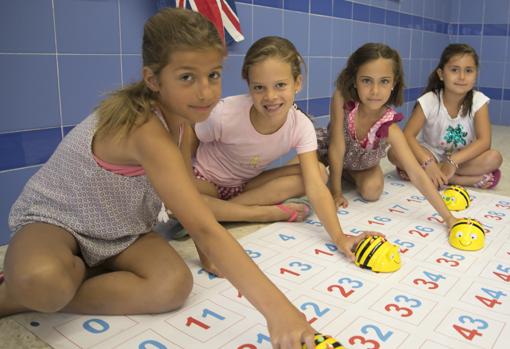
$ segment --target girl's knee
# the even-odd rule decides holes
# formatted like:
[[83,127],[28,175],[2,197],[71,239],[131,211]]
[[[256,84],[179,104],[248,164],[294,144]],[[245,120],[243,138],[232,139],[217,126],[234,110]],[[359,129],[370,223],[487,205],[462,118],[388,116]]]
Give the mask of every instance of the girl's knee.
[[191,292],[193,284],[193,278],[191,272],[188,267],[183,267],[168,273],[153,280],[151,280],[151,285],[150,287],[153,293],[151,297],[154,300],[152,312],[165,312],[174,310],[180,308],[185,302]]
[[359,189],[360,194],[364,200],[369,201],[377,201],[380,197],[382,193],[384,185],[381,183],[374,181],[373,182],[367,183],[361,186]]
[[21,305],[36,311],[52,313],[60,310],[72,300],[79,286],[73,278],[69,271],[61,264],[48,262],[46,263],[40,261],[36,264],[28,267],[17,268],[15,272],[7,272],[6,277],[8,284],[9,291]]
[[487,161],[490,167],[492,167],[495,169],[499,168],[502,164],[503,160],[503,158],[500,152],[496,150],[492,149],[487,152]]

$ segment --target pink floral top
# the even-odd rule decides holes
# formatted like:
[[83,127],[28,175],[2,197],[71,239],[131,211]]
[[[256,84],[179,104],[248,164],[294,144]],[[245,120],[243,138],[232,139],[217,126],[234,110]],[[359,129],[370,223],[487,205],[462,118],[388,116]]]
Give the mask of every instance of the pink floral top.
[[[379,143],[379,139],[387,137],[388,131],[389,126],[396,121],[402,120],[403,116],[400,114],[396,114],[396,111],[392,108],[387,108],[385,112],[381,118],[371,127],[364,139],[360,140],[357,138],[355,128],[355,119],[359,106],[359,102],[353,103],[352,102],[346,105],[344,110],[348,113],[348,126],[349,134],[352,138],[357,140],[362,147],[366,149],[375,149]],[[395,116],[400,115],[402,117],[398,120],[395,120]],[[350,111],[346,108],[352,108]]]
[[[355,130],[355,120],[360,102],[349,102],[344,105],[344,111],[346,116],[344,119],[344,125],[345,151],[343,168],[356,171],[368,169],[379,164],[381,158],[386,156],[388,130],[392,123],[402,121],[403,115],[396,112],[393,108],[388,107],[383,115],[370,129],[366,137],[360,141],[357,137]],[[327,154],[329,143],[330,131],[330,125],[328,125],[328,130],[322,129],[316,130],[319,148],[318,152],[320,160],[327,165],[329,163]]]

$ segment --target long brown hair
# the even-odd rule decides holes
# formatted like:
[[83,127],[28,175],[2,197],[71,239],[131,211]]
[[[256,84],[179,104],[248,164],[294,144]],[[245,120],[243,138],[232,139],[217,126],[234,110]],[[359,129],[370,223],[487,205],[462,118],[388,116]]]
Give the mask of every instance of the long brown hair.
[[[444,88],[444,82],[439,77],[437,71],[439,69],[443,70],[446,64],[455,56],[468,54],[472,56],[478,71],[479,59],[475,50],[470,46],[466,44],[449,44],[443,51],[439,63],[429,76],[427,85],[422,95],[423,95],[431,91],[435,93],[438,99],[440,98],[440,93]],[[464,97],[461,103],[461,116],[465,116],[470,114],[472,110],[473,93],[474,89],[471,89]]]
[[[143,66],[150,68],[157,77],[164,67],[169,63],[172,53],[179,50],[216,48],[225,55],[225,47],[214,25],[201,14],[187,10],[172,8],[164,8],[147,20],[144,26],[142,49]],[[149,119],[153,103],[158,100],[158,94],[149,89],[142,79],[113,92],[99,104],[96,110],[98,121],[95,135],[99,138],[112,135],[121,138],[125,136],[132,130],[134,126],[143,124]]]
[[356,78],[359,68],[364,64],[380,58],[391,59],[393,62],[393,69],[395,85],[387,102],[388,105],[400,106],[404,100],[403,96],[404,84],[404,74],[401,59],[397,51],[386,45],[381,43],[366,43],[351,54],[344,69],[340,73],[336,81],[336,88],[341,92],[342,96],[346,102],[351,101],[360,101],[355,85]]
[[294,45],[288,40],[284,38],[276,36],[266,36],[256,41],[248,50],[245,56],[242,68],[242,75],[243,79],[249,82],[249,70],[253,65],[262,61],[268,58],[277,57],[290,64],[293,77],[296,80],[301,73],[301,66],[304,66],[304,61]]

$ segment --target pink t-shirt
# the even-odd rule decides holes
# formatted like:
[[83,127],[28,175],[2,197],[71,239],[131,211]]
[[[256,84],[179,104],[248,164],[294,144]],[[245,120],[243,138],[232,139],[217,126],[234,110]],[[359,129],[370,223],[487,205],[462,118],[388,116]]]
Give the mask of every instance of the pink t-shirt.
[[296,108],[291,108],[288,113],[287,120],[281,128],[272,134],[264,135],[257,132],[250,121],[250,110],[253,104],[251,97],[247,95],[239,95],[222,99],[215,107],[207,120],[195,125],[195,130],[200,143],[194,163],[199,172],[210,181],[220,186],[235,186],[245,183],[263,172],[271,162],[288,153],[291,149],[295,149],[298,154],[317,150],[317,141],[313,124],[307,116]]

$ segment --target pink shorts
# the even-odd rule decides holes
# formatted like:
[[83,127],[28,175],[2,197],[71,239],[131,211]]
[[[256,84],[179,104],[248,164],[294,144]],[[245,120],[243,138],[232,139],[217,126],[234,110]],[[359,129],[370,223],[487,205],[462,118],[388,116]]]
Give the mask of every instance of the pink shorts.
[[206,181],[210,183],[214,184],[217,190],[219,198],[223,200],[228,200],[238,195],[243,192],[246,186],[246,184],[242,184],[238,186],[229,187],[227,186],[221,186],[214,183],[206,178],[200,173],[196,167],[193,167],[193,173],[196,178],[202,180]]

